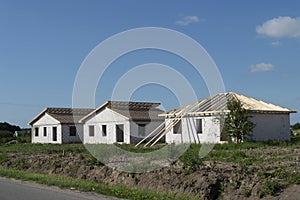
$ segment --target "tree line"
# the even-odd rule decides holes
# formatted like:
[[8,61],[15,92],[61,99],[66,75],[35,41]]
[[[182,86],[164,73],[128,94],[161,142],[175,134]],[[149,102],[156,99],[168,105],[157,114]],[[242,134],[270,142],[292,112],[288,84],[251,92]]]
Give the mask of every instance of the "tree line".
[[12,133],[14,133],[16,131],[21,131],[21,128],[19,126],[8,124],[10,123],[4,122],[0,122],[0,130],[4,131],[8,131]]

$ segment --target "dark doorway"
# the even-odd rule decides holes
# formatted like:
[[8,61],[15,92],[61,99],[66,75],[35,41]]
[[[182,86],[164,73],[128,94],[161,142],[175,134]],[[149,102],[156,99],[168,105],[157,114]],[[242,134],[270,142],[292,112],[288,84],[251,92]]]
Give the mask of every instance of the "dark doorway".
[[122,124],[118,125],[116,125],[116,136],[117,142],[124,142],[124,125]]
[[52,130],[53,141],[57,141],[57,127],[53,127]]

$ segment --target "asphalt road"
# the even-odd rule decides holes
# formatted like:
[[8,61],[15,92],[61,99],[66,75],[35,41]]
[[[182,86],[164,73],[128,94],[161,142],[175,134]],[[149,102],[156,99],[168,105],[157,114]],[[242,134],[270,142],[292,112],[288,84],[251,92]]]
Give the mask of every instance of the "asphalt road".
[[118,200],[118,198],[105,196],[92,193],[83,193],[75,191],[67,190],[63,190],[56,187],[50,187],[33,183],[25,182],[3,178],[0,178],[0,199],[3,200]]

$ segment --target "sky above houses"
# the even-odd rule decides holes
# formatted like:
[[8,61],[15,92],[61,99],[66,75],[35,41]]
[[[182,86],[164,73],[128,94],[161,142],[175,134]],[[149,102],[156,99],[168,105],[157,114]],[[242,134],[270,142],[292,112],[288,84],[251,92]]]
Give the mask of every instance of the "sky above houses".
[[[58,0],[28,0],[24,1],[10,0],[0,0],[0,68],[1,72],[0,87],[0,121],[6,121],[26,128],[29,121],[46,107],[71,107],[74,82],[80,66],[90,52],[101,42],[113,35],[133,28],[152,27],[160,27],[178,31],[192,38],[203,46],[214,61],[222,77],[226,91],[232,91],[295,110],[300,111],[300,94],[299,90],[300,82],[300,2],[296,0],[276,1],[267,0],[231,1],[138,1]],[[95,95],[95,107],[112,98],[112,90],[121,77],[136,66],[148,63],[160,63],[174,68],[190,81],[196,91],[198,98],[208,97],[207,87],[201,76],[197,76],[191,68],[190,64],[170,53],[157,50],[146,49],[146,50],[132,52],[117,59],[106,72],[105,76],[100,80]],[[161,102],[166,110],[179,106],[178,100],[175,93],[170,88],[161,86],[157,84],[149,84],[140,86],[131,96],[131,100],[154,101]],[[300,121],[300,113],[291,115],[291,124]],[[174,85],[180,89],[180,85],[174,81]]]

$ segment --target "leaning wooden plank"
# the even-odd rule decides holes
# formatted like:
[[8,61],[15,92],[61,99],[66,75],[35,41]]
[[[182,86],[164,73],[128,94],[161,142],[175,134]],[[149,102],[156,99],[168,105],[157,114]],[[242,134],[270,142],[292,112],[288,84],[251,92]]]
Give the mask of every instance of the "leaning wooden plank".
[[[160,130],[158,133],[154,134],[161,126],[165,124],[165,122],[162,123],[162,124],[149,134],[142,140],[136,145],[134,146],[136,147],[138,146],[151,136],[154,135],[150,140],[150,141],[145,144],[144,147],[145,147],[153,141],[158,135],[162,134],[163,130]],[[185,107],[185,109],[192,106],[193,105],[187,105],[189,106]],[[179,114],[181,114],[182,110],[181,111],[180,109]],[[174,113],[174,114],[176,118],[176,113]]]
[[[181,118],[184,114],[185,113],[184,111],[188,109],[189,110],[194,107],[194,104],[192,104],[185,107],[185,108],[181,110],[177,113],[174,113],[175,116],[172,120],[171,118],[171,123],[166,126],[165,129],[166,131],[166,129],[170,130],[171,129],[176,125],[178,121],[176,120],[181,119]],[[158,133],[152,138],[150,138],[152,139],[143,146],[146,147],[150,144],[150,143],[156,139],[156,137],[157,137],[165,132],[164,130],[163,130]],[[162,137],[159,137],[161,138],[157,141],[159,141]],[[152,144],[151,146],[153,146]]]
[[151,136],[158,130],[159,130],[161,127],[162,129],[165,124],[165,122],[162,123],[149,134],[138,143],[134,146],[137,147],[147,139]]
[[171,125],[173,126],[171,126],[167,129],[165,129],[165,131],[152,143],[153,144],[149,146],[151,147],[154,146],[158,141],[170,131],[172,130],[172,129],[181,119],[178,120],[178,119]]
[[[151,140],[150,140],[143,146],[146,147],[160,135],[164,133],[164,130],[166,129],[170,129],[167,127],[171,127],[171,129],[174,125],[173,126],[174,120],[173,122],[174,119],[172,119],[171,123],[168,124],[165,128],[165,129],[163,129],[153,137],[152,136]],[[174,118],[176,119],[178,118]]]
[[191,106],[187,107],[181,111],[179,115],[174,118],[175,122],[171,123],[171,126],[166,129],[165,130],[156,140],[150,147],[154,146],[157,142],[169,132],[179,121],[191,111],[193,111],[197,106],[198,102],[193,103],[195,104],[191,104]]

